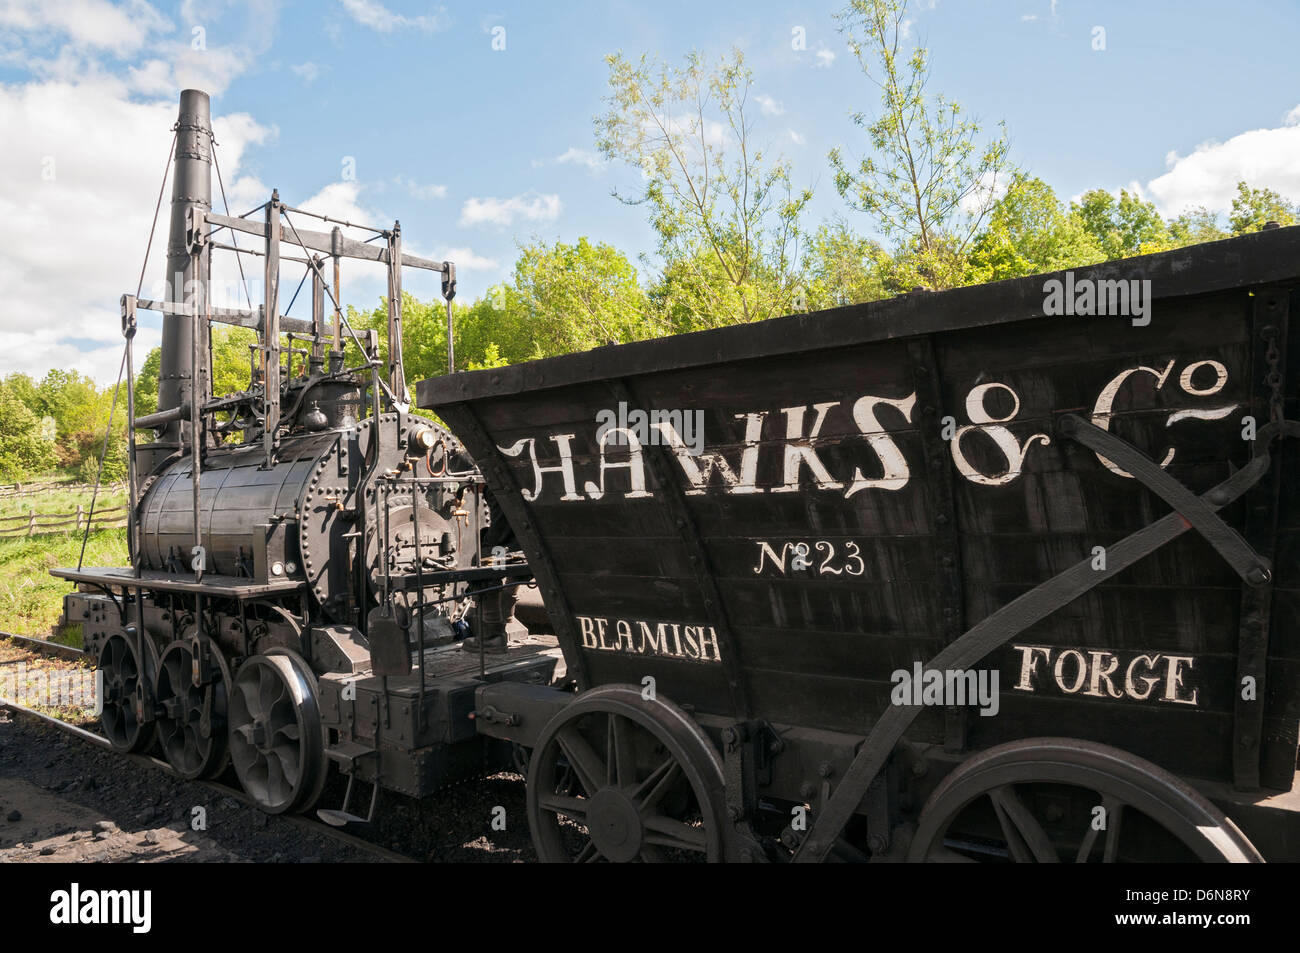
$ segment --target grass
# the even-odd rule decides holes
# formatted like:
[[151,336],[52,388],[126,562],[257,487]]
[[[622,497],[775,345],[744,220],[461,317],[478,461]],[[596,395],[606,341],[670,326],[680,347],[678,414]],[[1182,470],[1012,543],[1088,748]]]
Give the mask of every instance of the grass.
[[[66,533],[32,537],[0,538],[0,630],[29,636],[49,637],[62,614],[62,599],[72,588],[72,583],[48,575],[52,567],[76,567],[81,546],[82,534]],[[88,566],[122,566],[128,564],[126,529],[95,531],[88,537],[83,565]],[[80,626],[73,626],[56,640],[80,647]]]
[[[92,496],[88,490],[69,490],[53,489],[30,495],[0,498],[0,518],[26,515],[33,510],[38,514],[74,514],[78,503],[88,512]],[[116,487],[110,488],[102,488],[95,502],[96,512],[123,505],[126,499],[125,489]]]

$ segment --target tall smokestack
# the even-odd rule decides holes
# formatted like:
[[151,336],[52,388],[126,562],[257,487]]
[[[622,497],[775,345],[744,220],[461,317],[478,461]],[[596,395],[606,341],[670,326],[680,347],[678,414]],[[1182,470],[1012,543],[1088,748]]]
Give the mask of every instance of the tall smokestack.
[[[206,213],[211,209],[211,186],[212,142],[209,95],[201,90],[188,89],[181,91],[174,160],[170,226],[167,250],[167,301],[178,303],[203,301],[207,293],[207,254],[201,255],[198,261],[192,261],[186,241],[187,210],[194,208]],[[158,406],[160,412],[188,403],[192,398],[202,401],[207,390],[206,342],[200,341],[202,358],[197,369],[193,366],[191,317],[179,315],[163,315]],[[188,436],[189,420],[171,422],[159,435],[152,465],[140,468],[146,473]]]

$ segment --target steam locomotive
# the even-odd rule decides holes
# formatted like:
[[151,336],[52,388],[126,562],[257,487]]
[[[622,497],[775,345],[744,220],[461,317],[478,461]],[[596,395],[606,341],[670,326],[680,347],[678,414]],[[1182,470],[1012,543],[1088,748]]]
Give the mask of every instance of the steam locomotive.
[[[549,682],[558,661],[553,639],[531,638],[513,615],[514,592],[531,574],[512,553],[510,529],[492,509],[482,480],[458,440],[436,421],[413,413],[403,370],[401,296],[403,269],[439,272],[450,325],[456,282],[454,263],[426,260],[402,251],[400,223],[361,242],[345,236],[347,224],[283,204],[278,194],[244,217],[212,210],[213,139],[208,95],[188,89],[181,96],[176,130],[165,300],[122,296],[123,331],[127,341],[127,402],[133,430],[154,439],[129,443],[130,566],[56,569],[53,574],[79,584],[65,599],[65,619],[82,625],[83,643],[104,674],[103,731],[117,750],[157,750],[185,778],[213,777],[232,765],[244,790],[267,812],[304,811],[316,805],[331,762],[372,787],[371,814],[381,786],[415,796],[466,775],[509,763],[513,746],[478,737],[467,715],[481,678]],[[343,260],[375,262],[387,269],[389,297],[386,358],[377,332],[351,329],[337,299]],[[214,321],[255,330],[247,389],[231,394],[212,394],[211,328]],[[163,314],[157,412],[136,418],[132,345],[139,311]],[[260,261],[265,300],[246,309],[216,306],[210,296],[213,253],[221,251]],[[312,288],[312,318],[281,315],[280,270],[287,261],[300,265]],[[504,658],[483,650],[510,631],[517,647]],[[351,785],[343,810],[325,814],[338,824],[350,819]],[[456,648],[470,631],[477,655]]]

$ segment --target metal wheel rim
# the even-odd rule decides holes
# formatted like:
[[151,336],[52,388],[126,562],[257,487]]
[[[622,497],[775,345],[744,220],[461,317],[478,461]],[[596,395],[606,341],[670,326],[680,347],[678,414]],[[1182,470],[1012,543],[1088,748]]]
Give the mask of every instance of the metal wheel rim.
[[240,668],[229,696],[228,712],[230,758],[245,792],[267,813],[279,813],[310,808],[323,782],[323,750],[319,708],[309,669],[301,659],[289,653],[252,656]]
[[[155,678],[154,694],[158,711],[157,722],[158,740],[168,763],[182,776],[191,779],[218,775],[226,764],[229,671],[221,651],[210,640],[204,639],[207,650],[217,669],[213,681],[204,686],[194,686],[192,675],[193,653],[189,640],[175,641],[163,652]],[[205,707],[208,724],[206,735],[203,729]]]
[[1025,805],[1017,788],[1036,783],[1074,786],[1096,793],[1105,812],[1105,830],[1087,829],[1072,857],[1074,863],[1119,861],[1125,813],[1134,810],[1179,840],[1197,859],[1207,862],[1260,862],[1263,858],[1236,825],[1204,796],[1164,769],[1113,747],[1072,739],[1046,738],[1012,742],[975,755],[962,764],[935,789],[924,807],[909,850],[909,861],[964,861],[973,859],[944,847],[944,839],[954,821],[970,806],[987,797],[1004,835],[1011,860],[1018,862],[1058,862],[1061,854],[1037,817]]
[[[638,687],[611,685],[589,691],[556,715],[544,729],[532,756],[527,781],[527,808],[534,845],[542,862],[660,862],[681,856],[714,862],[722,859],[723,776],[717,752],[697,724],[679,708],[667,700],[644,701]],[[670,793],[680,798],[683,782],[693,802],[679,814],[698,819],[698,827],[662,810]],[[632,754],[637,744],[651,738],[663,751],[652,769],[635,763]],[[583,846],[575,853],[566,844],[559,817],[563,816],[575,825]],[[582,722],[602,728],[605,750],[597,751],[578,729]],[[571,771],[559,764],[562,755]]]
[[[153,723],[140,718],[136,707],[137,695],[151,680],[141,670],[140,661],[130,641],[122,635],[114,634],[106,640],[97,659],[97,667],[103,674],[101,725],[105,735],[114,749],[125,752],[137,752],[147,747],[153,740]],[[146,712],[150,700],[146,697]]]

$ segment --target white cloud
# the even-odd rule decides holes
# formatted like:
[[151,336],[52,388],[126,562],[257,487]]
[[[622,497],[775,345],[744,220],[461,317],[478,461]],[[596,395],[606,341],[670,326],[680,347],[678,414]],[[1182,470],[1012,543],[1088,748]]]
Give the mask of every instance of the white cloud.
[[405,188],[412,197],[423,200],[445,198],[448,190],[446,184],[422,184],[398,175],[397,180],[398,185]]
[[459,225],[467,226],[487,223],[507,227],[519,220],[534,222],[546,222],[556,220],[562,207],[558,194],[531,194],[502,199],[493,197],[468,199],[463,205]]
[[498,260],[476,254],[469,247],[459,247],[447,249],[435,257],[435,260],[449,260],[455,264],[458,272],[467,271],[487,271],[499,269],[501,265]]
[[340,0],[344,9],[357,23],[381,33],[391,33],[400,29],[415,29],[430,33],[445,29],[451,24],[444,7],[439,7],[428,14],[414,17],[410,17],[393,12],[375,0]]
[[836,53],[826,48],[822,48],[815,52],[817,62],[814,64],[814,68],[830,68],[836,57]]
[[[215,95],[225,90],[235,78],[245,72],[272,45],[279,0],[245,0],[236,7],[242,20],[217,24],[226,12],[224,5],[194,9],[189,0],[181,4],[181,27],[161,15],[146,0],[130,0],[117,6],[101,0],[63,0],[42,3],[31,0],[0,0],[0,34],[6,41],[0,53],[0,61],[41,80],[70,83],[97,81],[124,83],[128,90],[146,95],[174,95],[184,88],[199,88]],[[116,72],[105,69],[104,63],[116,59]],[[214,42],[218,36],[231,38],[225,45]],[[135,56],[144,50],[148,58]]]
[[1038,16],[1035,14],[1025,14],[1020,17],[1021,22],[1030,22],[1038,20]]
[[[0,373],[18,370],[40,375],[53,366],[75,368],[106,384],[115,380],[121,352],[119,296],[135,291],[177,108],[173,100],[131,101],[122,82],[100,77],[76,83],[42,82],[0,87],[0,126],[8,139],[0,160],[0,298]],[[215,123],[222,171],[233,204],[261,189],[241,169],[246,148],[269,138],[273,132],[243,114],[216,117]],[[163,274],[168,212],[164,206],[145,273],[145,295]],[[143,314],[137,345],[138,362],[158,340],[158,319]]]
[[307,84],[311,84],[322,74],[322,67],[312,61],[308,61],[303,63],[290,66],[290,70]]
[[1287,114],[1281,127],[1243,132],[1223,142],[1207,142],[1197,146],[1189,155],[1183,156],[1172,150],[1166,157],[1167,172],[1146,183],[1146,189],[1164,215],[1176,215],[1190,207],[1203,206],[1211,212],[1225,212],[1230,210],[1238,181],[1246,181],[1251,187],[1273,189],[1294,202],[1300,199],[1300,105]]
[[122,55],[134,53],[143,46],[150,32],[171,29],[171,23],[144,0],[128,0],[120,5],[101,0],[6,0],[0,7],[0,26],[13,30],[37,35],[51,33],[66,35],[76,47],[106,50]]
[[579,164],[587,166],[590,170],[598,170],[604,167],[605,161],[602,156],[594,152],[571,146],[567,151],[556,157],[554,161],[558,164]]
[[804,145],[806,141],[805,137],[800,133],[792,129],[788,129],[787,134],[791,141],[796,145]]
[[783,114],[785,111],[783,106],[771,96],[761,94],[755,97],[759,105],[762,114],[776,116]]

